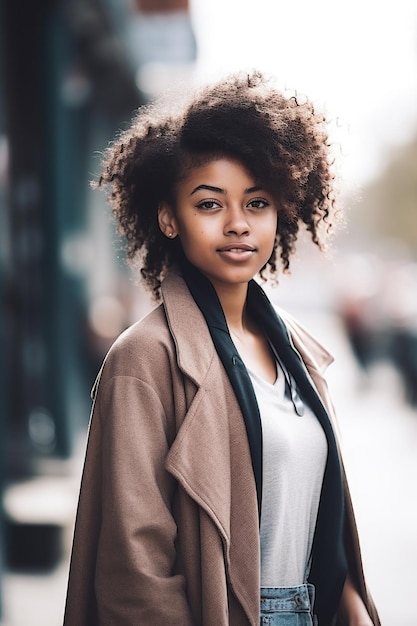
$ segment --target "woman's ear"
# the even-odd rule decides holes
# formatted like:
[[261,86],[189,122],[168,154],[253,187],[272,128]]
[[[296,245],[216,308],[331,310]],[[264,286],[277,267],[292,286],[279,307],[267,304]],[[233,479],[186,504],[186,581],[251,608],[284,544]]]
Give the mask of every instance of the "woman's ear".
[[175,217],[174,212],[171,206],[167,202],[163,202],[159,205],[158,212],[158,222],[160,229],[164,235],[170,239],[174,239],[178,234],[177,223]]

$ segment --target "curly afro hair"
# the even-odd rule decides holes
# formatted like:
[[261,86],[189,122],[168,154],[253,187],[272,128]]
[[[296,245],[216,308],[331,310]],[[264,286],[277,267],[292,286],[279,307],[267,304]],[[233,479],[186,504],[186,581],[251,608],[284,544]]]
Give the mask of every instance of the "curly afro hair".
[[[120,233],[127,239],[127,257],[131,261],[140,257],[142,278],[155,297],[159,297],[161,281],[167,269],[179,263],[183,255],[179,239],[169,240],[160,231],[157,218],[159,206],[163,200],[175,207],[175,186],[192,168],[222,156],[237,159],[271,193],[280,208],[275,247],[267,264],[273,276],[277,271],[277,250],[280,256],[284,271],[289,269],[290,257],[294,251],[300,226],[304,224],[315,244],[322,248],[324,235],[330,232],[335,212],[334,173],[325,115],[316,112],[311,102],[286,95],[277,90],[265,76],[256,71],[250,74],[234,74],[221,81],[197,90],[184,103],[173,102],[170,110],[166,102],[156,102],[140,109],[127,130],[123,131],[105,152],[102,172],[96,186],[108,185],[110,189],[109,199]],[[320,228],[321,223],[327,224],[325,229]]]

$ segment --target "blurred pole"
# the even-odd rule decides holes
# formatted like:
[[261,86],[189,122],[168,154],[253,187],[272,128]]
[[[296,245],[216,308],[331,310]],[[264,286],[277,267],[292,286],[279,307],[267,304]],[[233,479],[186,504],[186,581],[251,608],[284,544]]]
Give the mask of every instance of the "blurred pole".
[[44,405],[44,391],[45,346],[42,340],[43,333],[42,302],[46,289],[42,272],[42,253],[45,246],[42,231],[44,192],[42,184],[42,158],[44,145],[42,111],[43,90],[42,65],[45,20],[49,3],[36,4],[7,2],[3,7],[4,71],[5,116],[10,155],[8,212],[10,228],[11,266],[9,303],[10,309],[7,352],[9,379],[7,392],[9,413],[7,422],[8,436],[7,465],[13,468],[12,472],[21,475],[29,472],[31,456],[28,428],[31,411]]
[[[1,154],[2,149],[6,152],[6,145],[4,123],[4,102],[3,95],[4,91],[3,70],[4,49],[1,43],[3,39],[3,31],[0,26],[0,143],[0,190],[0,622],[3,617],[3,591],[4,557],[5,553],[4,546],[4,517],[3,500],[5,480],[5,424],[7,412],[6,399],[6,390],[8,385],[6,361],[6,337],[7,319],[6,315],[7,291],[6,282],[8,245],[8,232],[5,207],[5,188],[6,180],[1,177],[6,174],[6,166],[4,162],[4,171],[1,163],[2,157],[8,158]],[[0,24],[3,24],[3,4],[0,2]]]
[[5,129],[4,109],[5,105],[4,96],[4,54],[5,50],[4,41],[4,3],[0,3],[0,499],[0,621],[3,617],[3,577],[5,569],[5,550],[4,527],[5,518],[3,500],[5,484],[5,447],[6,430],[5,426],[8,412],[7,401],[7,391],[9,383],[8,370],[6,360],[7,352],[8,306],[9,298],[8,287],[9,283],[8,274],[10,262],[9,253],[9,235],[5,209],[6,199],[7,171],[7,145]]
[[84,423],[88,410],[81,399],[85,395],[82,338],[85,315],[85,306],[83,290],[83,277],[73,271],[71,263],[77,264],[77,259],[69,259],[65,251],[69,241],[77,238],[84,228],[86,211],[85,194],[88,184],[86,178],[86,117],[84,108],[71,102],[65,82],[72,51],[72,43],[69,31],[60,11],[51,9],[44,34],[47,45],[47,55],[44,61],[44,70],[48,78],[44,91],[44,130],[45,150],[44,159],[45,217],[43,225],[45,243],[43,270],[47,287],[43,304],[45,325],[44,338],[47,349],[46,379],[56,382],[48,387],[48,412],[52,418],[55,440],[51,452],[62,459],[71,455],[74,435],[80,425]]

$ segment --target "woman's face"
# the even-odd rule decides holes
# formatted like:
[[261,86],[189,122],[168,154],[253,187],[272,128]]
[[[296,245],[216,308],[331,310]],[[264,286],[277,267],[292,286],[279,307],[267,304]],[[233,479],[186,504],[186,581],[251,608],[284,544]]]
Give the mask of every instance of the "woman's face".
[[179,237],[186,258],[210,280],[215,288],[233,284],[246,283],[256,275],[269,259],[273,250],[277,226],[277,207],[271,195],[257,183],[249,172],[238,161],[227,158],[219,158],[192,170],[187,178],[178,183],[176,190],[176,204],[175,208],[165,204],[159,210],[159,221],[162,232],[168,236]]

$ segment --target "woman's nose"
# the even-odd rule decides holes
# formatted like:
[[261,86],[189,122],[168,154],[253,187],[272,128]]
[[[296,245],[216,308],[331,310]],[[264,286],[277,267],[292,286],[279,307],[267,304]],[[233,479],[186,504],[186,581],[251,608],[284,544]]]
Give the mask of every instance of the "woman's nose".
[[248,234],[250,229],[245,213],[240,209],[230,209],[227,214],[227,218],[225,224],[225,230],[226,234],[234,234],[239,236],[243,235]]

